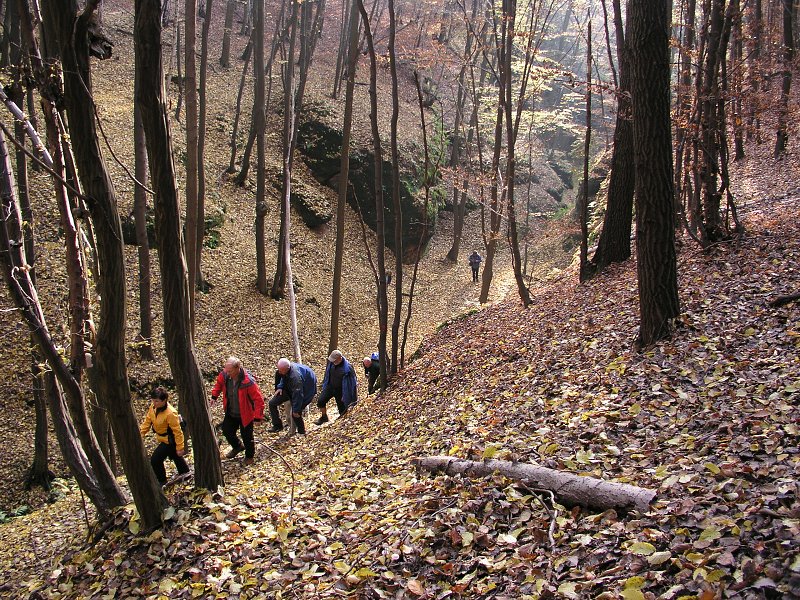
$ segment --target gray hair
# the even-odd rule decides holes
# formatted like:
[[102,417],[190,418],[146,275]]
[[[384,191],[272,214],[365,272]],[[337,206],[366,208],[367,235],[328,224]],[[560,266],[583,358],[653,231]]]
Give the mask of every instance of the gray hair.
[[277,361],[276,368],[280,370],[281,369],[285,369],[290,367],[291,363],[288,358],[283,357],[285,358],[281,358]]
[[336,362],[338,360],[343,358],[342,352],[337,349],[338,350],[333,350],[328,358],[328,361],[332,363]]
[[226,361],[226,366],[228,366],[239,369],[241,368],[242,364],[240,359],[234,356],[230,356]]

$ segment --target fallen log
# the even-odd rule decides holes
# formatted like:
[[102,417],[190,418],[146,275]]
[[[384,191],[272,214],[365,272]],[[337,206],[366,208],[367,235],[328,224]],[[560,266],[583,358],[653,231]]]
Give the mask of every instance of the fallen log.
[[788,304],[792,302],[800,299],[800,293],[796,293],[792,294],[779,296],[770,302],[770,306],[775,307],[780,307]]
[[568,506],[580,505],[600,510],[633,508],[645,513],[657,495],[655,490],[583,476],[556,470],[529,463],[520,463],[490,459],[482,461],[473,461],[444,456],[432,456],[412,460],[416,467],[433,472],[442,472],[449,475],[461,474],[480,477],[488,476],[497,472],[511,479],[519,480],[536,487],[551,491],[560,502]]

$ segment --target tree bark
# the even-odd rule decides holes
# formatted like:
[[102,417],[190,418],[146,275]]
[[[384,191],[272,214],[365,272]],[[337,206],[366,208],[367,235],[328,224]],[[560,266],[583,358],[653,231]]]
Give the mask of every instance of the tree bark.
[[266,257],[265,220],[267,212],[266,189],[266,165],[265,130],[266,126],[265,99],[264,32],[265,28],[264,17],[264,0],[256,0],[253,19],[253,67],[255,76],[254,87],[253,121],[256,137],[256,162],[255,230],[256,260],[257,275],[256,286],[259,292],[266,295],[268,291],[266,268]]
[[392,185],[392,204],[394,216],[395,274],[395,303],[391,338],[392,342],[390,372],[394,375],[398,369],[399,336],[403,298],[403,217],[400,196],[400,175],[397,137],[398,123],[400,114],[397,69],[397,59],[395,50],[396,22],[394,0],[388,0],[389,20],[389,33],[388,50],[390,67],[392,108],[390,124],[390,142]]
[[228,68],[231,66],[230,59],[230,46],[233,23],[234,16],[236,5],[236,0],[227,0],[222,45],[220,64],[223,68]]
[[601,272],[610,264],[627,260],[631,254],[631,236],[633,213],[634,183],[633,150],[633,124],[631,118],[630,73],[630,58],[623,26],[619,0],[614,0],[613,4],[616,35],[618,47],[619,85],[617,96],[617,111],[607,195],[606,211],[597,249],[592,259],[595,272]]
[[196,486],[214,490],[224,483],[219,452],[203,382],[192,339],[189,317],[189,298],[187,274],[181,234],[179,201],[173,161],[168,117],[164,97],[161,55],[161,31],[159,0],[136,0],[135,26],[136,102],[142,114],[148,149],[148,155],[155,197],[155,220],[160,272],[163,289],[163,304],[165,348],[178,393],[186,409],[193,447]]
[[647,347],[670,335],[670,321],[679,314],[676,259],[674,235],[673,184],[670,109],[669,16],[670,0],[630,0],[628,7],[630,12],[631,72],[632,105],[634,124],[634,156],[636,171],[637,268],[640,308],[640,327],[638,343],[641,347]]
[[490,459],[483,461],[473,461],[444,456],[432,456],[412,460],[417,468],[437,473],[444,473],[451,476],[462,474],[477,477],[487,477],[497,473],[511,479],[522,481],[529,485],[551,491],[560,502],[568,506],[583,506],[602,511],[612,509],[634,509],[640,512],[647,512],[656,496],[655,490],[555,470],[530,463],[521,463]]
[[792,76],[792,64],[794,56],[794,42],[792,18],[793,12],[793,0],[782,0],[781,4],[782,12],[783,36],[783,52],[782,56],[783,68],[781,76],[781,88],[780,105],[778,119],[778,125],[774,155],[777,159],[785,153],[788,140],[788,107]]

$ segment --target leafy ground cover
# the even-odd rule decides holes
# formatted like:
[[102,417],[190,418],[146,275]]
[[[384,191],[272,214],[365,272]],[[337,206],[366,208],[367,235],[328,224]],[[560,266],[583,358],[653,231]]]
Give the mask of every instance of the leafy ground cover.
[[[416,358],[385,394],[362,399],[352,413],[303,437],[269,439],[260,431],[259,463],[246,470],[237,460],[224,463],[229,484],[223,493],[196,492],[181,484],[170,490],[169,525],[162,531],[141,535],[129,508],[118,512],[114,525],[94,543],[74,543],[63,556],[32,543],[33,551],[20,551],[4,564],[25,574],[14,581],[18,594],[39,597],[208,597],[507,598],[780,598],[800,595],[800,527],[798,430],[800,377],[800,308],[796,302],[777,308],[769,304],[775,297],[796,291],[800,283],[800,232],[791,198],[744,210],[748,235],[704,253],[687,244],[680,253],[681,315],[673,339],[643,353],[633,351],[636,297],[634,263],[619,266],[593,282],[577,286],[574,267],[535,291],[535,304],[526,312],[514,298],[451,322],[425,341]],[[549,494],[499,476],[478,480],[418,473],[411,459],[432,454],[531,461],[554,468],[658,489],[658,497],[648,513],[595,512],[559,505]],[[46,530],[31,517],[29,537],[42,540]]]

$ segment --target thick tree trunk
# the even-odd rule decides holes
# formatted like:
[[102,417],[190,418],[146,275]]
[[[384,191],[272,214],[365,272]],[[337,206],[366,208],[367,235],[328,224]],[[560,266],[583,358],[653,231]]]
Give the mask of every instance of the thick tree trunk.
[[619,2],[614,1],[614,10],[618,48],[619,78],[619,88],[617,96],[617,113],[609,180],[606,211],[597,249],[592,259],[596,272],[601,272],[610,264],[627,260],[631,254],[631,238],[635,173],[633,163],[633,125],[631,117],[629,51],[624,37]]
[[403,298],[403,217],[400,196],[400,178],[397,134],[400,112],[398,83],[395,47],[396,29],[396,24],[394,0],[388,0],[389,20],[389,34],[388,49],[390,65],[391,82],[392,106],[390,125],[390,142],[392,185],[392,204],[394,216],[395,272],[395,302],[391,336],[391,356],[390,371],[393,375],[398,371],[399,336]]
[[231,66],[230,59],[230,46],[233,23],[234,16],[236,5],[236,0],[227,0],[222,44],[222,48],[220,60],[220,65],[224,68],[228,68]]
[[135,34],[136,70],[136,102],[142,114],[148,148],[148,154],[155,197],[156,230],[160,271],[163,288],[165,348],[178,392],[185,408],[193,444],[196,486],[214,490],[224,483],[219,452],[203,382],[192,339],[189,318],[189,297],[187,274],[181,235],[179,201],[172,154],[169,125],[164,97],[161,57],[161,26],[158,0],[136,0]]
[[414,459],[415,467],[436,473],[442,472],[448,475],[467,475],[475,477],[486,477],[498,473],[511,479],[522,481],[529,485],[551,491],[560,502],[568,506],[583,506],[602,511],[612,509],[633,509],[643,512],[647,512],[656,495],[656,491],[627,484],[612,482],[555,470],[529,463],[522,463],[491,459],[483,461],[473,461],[444,456],[435,456]]
[[679,314],[676,258],[674,236],[673,184],[670,109],[669,17],[670,0],[660,0],[656,3],[646,0],[630,0],[629,4],[631,31],[629,35],[631,46],[631,84],[634,127],[634,157],[636,168],[637,267],[640,307],[640,328],[638,343],[641,347],[647,347],[670,334],[670,321]]
[[254,15],[253,33],[254,91],[253,123],[256,135],[257,160],[256,177],[255,220],[255,241],[257,277],[256,286],[259,292],[266,295],[268,291],[266,268],[266,257],[265,220],[267,212],[266,187],[266,155],[265,140],[266,118],[264,101],[265,97],[264,33],[265,28],[263,0],[256,0]]

